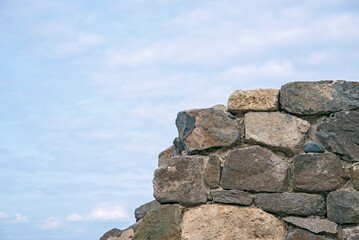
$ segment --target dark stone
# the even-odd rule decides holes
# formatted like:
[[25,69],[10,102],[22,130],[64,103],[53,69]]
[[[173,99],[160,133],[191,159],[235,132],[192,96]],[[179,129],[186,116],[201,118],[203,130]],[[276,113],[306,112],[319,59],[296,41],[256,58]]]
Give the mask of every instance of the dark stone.
[[219,157],[214,155],[212,155],[210,156],[204,171],[204,178],[207,185],[211,188],[215,188],[219,187],[219,183],[220,179],[221,169]]
[[283,192],[286,190],[288,182],[288,164],[283,160],[279,158],[270,151],[260,146],[250,146],[252,147],[241,148],[230,151],[226,159],[222,172],[221,185],[223,189],[233,189],[254,191],[258,192],[262,191],[269,192]]
[[325,150],[324,149],[320,144],[315,142],[313,142],[306,144],[304,147],[304,151],[307,153],[324,153]]
[[353,164],[351,168],[350,169],[351,175],[353,186],[355,190],[359,191],[359,162],[358,162],[354,164]]
[[135,215],[136,221],[140,220],[141,219],[149,212],[153,209],[159,206],[161,204],[158,201],[154,200],[152,201],[147,203],[140,206],[141,207],[136,208],[134,213]]
[[282,86],[280,92],[280,103],[282,109],[288,112],[301,115],[308,115],[319,114],[355,109],[359,108],[359,82],[341,81],[317,81],[315,82],[294,82],[288,83]]
[[287,237],[286,240],[334,240],[333,238],[317,235],[301,229],[298,229],[294,228],[293,230],[292,228],[290,232],[289,232]]
[[253,202],[253,198],[246,192],[239,190],[218,190],[216,191],[211,191],[212,199],[213,197],[213,202],[220,203],[234,204],[243,205],[249,205]]
[[179,153],[179,154],[183,151],[185,150],[184,146],[179,137],[176,137],[173,141],[173,145],[178,149]]
[[337,113],[332,117],[328,118],[318,125],[317,130],[316,136],[325,147],[329,151],[338,154],[345,160],[352,162],[359,162],[359,112],[351,111],[345,111]]
[[308,218],[297,217],[291,216],[287,216],[289,217],[285,217],[282,219],[286,222],[294,225],[301,228],[306,229],[314,233],[323,233],[336,234],[338,231],[338,226],[336,223],[326,220],[328,219]]
[[337,189],[344,181],[344,178],[349,178],[348,174],[345,171],[340,161],[336,155],[331,153],[311,153],[307,154],[300,154],[294,158],[294,172],[293,185],[294,189],[302,191],[312,192],[329,191]]
[[316,215],[324,215],[326,211],[325,210],[325,203],[323,199],[320,195],[301,193],[258,193],[254,200],[256,206],[268,212],[269,212],[284,216],[289,215],[305,216]]
[[359,223],[359,192],[355,191],[351,192],[352,191],[336,191],[328,193],[327,201],[328,215],[328,219],[337,223],[342,224]]
[[195,127],[195,118],[191,116],[185,111],[182,111],[177,114],[176,122],[177,130],[178,128],[179,137],[182,141],[182,139],[186,139],[191,133]]
[[111,237],[120,237],[121,235],[124,231],[121,230],[116,228],[114,228],[110,230],[103,235],[100,239],[101,240],[106,240]]

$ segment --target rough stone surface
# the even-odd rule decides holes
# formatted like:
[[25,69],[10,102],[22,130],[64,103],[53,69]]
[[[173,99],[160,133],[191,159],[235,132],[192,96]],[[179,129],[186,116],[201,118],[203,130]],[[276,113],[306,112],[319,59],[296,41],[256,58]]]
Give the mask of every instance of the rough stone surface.
[[142,223],[134,235],[133,240],[143,240],[147,239],[154,240],[156,239],[161,240],[179,240],[180,238],[181,209],[179,205],[162,205],[147,214],[143,219]]
[[340,161],[336,155],[329,153],[310,153],[308,154],[300,154],[294,158],[294,174],[293,185],[294,189],[302,191],[311,192],[329,191],[337,189],[344,181],[344,179],[349,177],[345,171]]
[[205,184],[203,174],[205,161],[207,161],[207,157],[197,156],[177,156],[172,158],[166,163],[155,171],[153,183],[154,189],[154,196],[157,201],[161,203],[174,203],[178,202],[184,205],[193,205],[207,202],[207,193],[209,193],[209,189]]
[[222,171],[221,186],[225,189],[234,189],[255,191],[278,192],[282,192],[286,190],[287,186],[288,164],[283,160],[279,158],[270,151],[259,146],[250,146],[252,147],[241,148],[230,151],[228,157],[227,157]]
[[179,112],[176,120],[176,124],[179,134],[179,138],[186,151],[191,154],[200,151],[215,147],[229,146],[238,140],[239,136],[239,129],[235,121],[226,115],[223,111],[210,108],[205,109],[197,109]]
[[292,229],[289,233],[286,239],[287,240],[334,240],[333,238],[322,236],[316,235],[307,231],[300,229]]
[[307,153],[324,153],[325,150],[319,143],[315,142],[311,142],[307,144],[304,147],[304,151]]
[[220,160],[218,156],[214,155],[210,155],[207,164],[204,171],[204,178],[207,185],[211,188],[215,188],[219,187],[219,184],[221,172]]
[[275,240],[284,239],[286,235],[286,231],[283,223],[273,216],[259,209],[251,208],[244,208],[228,205],[207,204],[190,210],[184,213],[182,228],[182,240],[228,240],[235,239],[258,240],[262,239],[271,240]]
[[244,91],[242,90],[237,90],[231,94],[228,100],[228,110],[231,112],[236,112],[259,111],[274,111],[278,110],[279,89],[256,89],[252,90],[248,90]]
[[318,81],[316,82],[294,82],[288,83],[282,86],[280,92],[280,100],[281,108],[288,112],[303,115],[309,115],[333,112],[336,112],[342,110],[346,110],[359,108],[359,82],[339,81]]
[[115,228],[114,228],[110,230],[103,235],[100,239],[101,240],[109,240],[109,238],[119,238],[123,232],[122,230]]
[[121,235],[118,237],[116,237],[112,236],[107,239],[108,240],[127,240],[132,239],[132,238],[134,234],[134,230],[130,228],[128,229],[123,231]]
[[282,151],[291,156],[295,153],[301,151],[305,135],[311,125],[306,121],[291,115],[278,112],[250,112],[245,114],[245,138],[250,143],[256,143],[268,146],[276,150]]
[[256,206],[266,211],[280,215],[286,216],[287,215],[307,216],[314,215],[324,215],[326,211],[325,207],[325,203],[323,199],[320,195],[301,193],[258,193],[254,200]]
[[359,240],[359,224],[358,226],[343,228],[340,235],[339,239],[342,240]]
[[162,151],[158,156],[158,167],[162,166],[165,163],[171,158],[175,156],[179,155],[178,149],[173,145]]
[[315,219],[296,217],[290,216],[288,217],[284,217],[283,220],[296,226],[302,228],[306,229],[314,233],[328,233],[333,234],[337,233],[338,229],[338,227],[336,223],[329,221],[326,219]]
[[342,191],[329,192],[327,199],[328,219],[335,222],[340,224],[353,223],[359,223],[359,192],[353,191],[346,191],[340,190]]
[[353,184],[353,186],[355,190],[359,190],[359,163],[354,163],[356,164],[353,164],[350,170]]
[[336,115],[327,119],[318,125],[317,130],[317,137],[325,147],[329,151],[341,155],[343,159],[348,161],[355,162],[359,161],[359,112],[351,111],[345,111],[334,114]]
[[246,192],[239,190],[217,190],[215,191],[211,191],[212,199],[213,197],[213,202],[221,203],[234,204],[245,205],[249,205],[253,202],[253,198]]
[[147,203],[140,206],[141,207],[136,208],[134,213],[135,215],[136,221],[140,220],[141,219],[149,212],[153,209],[159,206],[161,204],[158,201],[154,200],[152,201]]

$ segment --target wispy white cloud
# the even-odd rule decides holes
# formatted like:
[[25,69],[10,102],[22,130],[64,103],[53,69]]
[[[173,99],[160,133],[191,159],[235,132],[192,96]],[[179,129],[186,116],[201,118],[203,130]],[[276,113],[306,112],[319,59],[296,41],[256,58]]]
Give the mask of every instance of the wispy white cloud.
[[23,216],[22,214],[18,213],[15,214],[15,219],[10,221],[10,222],[15,224],[22,223],[26,223],[30,221],[27,216]]
[[0,219],[8,218],[8,214],[4,212],[0,212]]
[[61,223],[61,221],[55,217],[52,216],[45,220],[45,221],[43,225],[41,225],[41,228],[46,230],[51,229],[55,229],[59,227],[60,227]]

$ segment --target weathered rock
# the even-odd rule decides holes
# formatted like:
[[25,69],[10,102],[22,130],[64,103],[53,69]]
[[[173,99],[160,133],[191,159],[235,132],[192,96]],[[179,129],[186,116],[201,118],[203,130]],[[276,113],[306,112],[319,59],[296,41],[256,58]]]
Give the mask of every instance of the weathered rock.
[[210,155],[204,171],[204,177],[205,181],[210,188],[215,188],[219,187],[219,183],[220,179],[221,169],[219,157],[215,155]]
[[359,223],[359,192],[353,191],[346,191],[340,190],[342,191],[329,192],[327,199],[328,219],[335,222],[340,224],[353,223]]
[[280,215],[286,216],[287,215],[307,216],[314,215],[324,215],[326,211],[325,206],[325,202],[320,195],[301,193],[258,193],[254,200],[256,206],[266,211]]
[[115,228],[114,228],[110,230],[103,235],[100,239],[101,240],[109,240],[109,238],[119,238],[123,232],[122,230]]
[[165,163],[171,158],[175,156],[179,155],[178,149],[173,145],[162,151],[158,156],[158,167],[162,166]]
[[358,226],[343,228],[342,230],[339,237],[340,240],[359,240],[359,225],[356,225]]
[[134,230],[131,228],[128,229],[123,231],[120,237],[110,237],[106,240],[128,240],[132,239],[132,238],[134,234]]
[[279,158],[270,151],[259,146],[250,146],[252,147],[241,148],[230,151],[228,157],[227,157],[222,171],[221,186],[225,189],[234,189],[255,191],[260,192],[260,191],[271,192],[282,192],[286,190],[288,181],[287,177],[288,175],[288,164],[283,160]]
[[288,83],[282,86],[280,92],[280,100],[281,108],[288,112],[303,115],[310,115],[334,112],[359,108],[359,82],[339,81],[319,81],[315,82],[294,82]]
[[273,240],[284,239],[286,235],[286,231],[284,225],[275,217],[259,209],[251,208],[244,208],[228,205],[209,204],[188,210],[184,214],[182,226],[182,240],[208,240],[213,239],[220,240],[235,239],[258,240],[262,239]]
[[340,155],[343,159],[351,162],[355,162],[359,161],[359,112],[351,111],[345,111],[334,114],[336,115],[327,119],[318,125],[316,135],[317,137],[325,147],[327,150]]
[[295,153],[301,150],[305,135],[311,125],[306,121],[291,115],[278,112],[250,112],[245,114],[245,139],[250,143],[256,143],[268,146],[276,150],[284,151],[287,155],[291,156]]
[[333,234],[337,233],[338,229],[338,227],[336,223],[329,221],[326,219],[315,219],[296,217],[291,216],[287,217],[284,217],[283,220],[298,227],[306,229],[314,233],[326,233]]
[[184,205],[193,205],[207,202],[207,195],[209,192],[209,188],[205,185],[203,173],[205,161],[207,161],[207,157],[199,156],[177,156],[172,158],[166,163],[155,171],[153,183],[154,189],[154,196],[157,201],[161,203],[174,203],[178,202]]
[[228,100],[228,110],[231,112],[236,112],[259,111],[274,111],[278,110],[279,93],[279,89],[255,89],[253,90],[247,90],[245,91],[241,90],[237,90],[231,94]]
[[140,220],[141,219],[149,212],[153,209],[159,206],[161,204],[158,201],[154,200],[152,201],[147,203],[140,206],[141,207],[136,208],[134,213],[135,215],[136,221]]
[[286,239],[287,240],[334,240],[333,238],[317,235],[314,234],[304,230],[300,229],[292,229],[289,233]]
[[181,239],[180,238],[181,209],[179,205],[162,205],[147,214],[143,219],[142,223],[134,235],[133,240],[155,239],[177,240]]
[[355,190],[359,190],[359,163],[354,163],[356,164],[353,164],[350,170],[353,184],[353,186]]
[[176,123],[180,140],[187,152],[191,154],[200,151],[215,147],[229,146],[238,140],[239,136],[239,129],[235,121],[229,117],[221,110],[217,110],[210,108],[205,109],[197,109],[179,112],[177,116]]
[[311,142],[307,144],[304,147],[304,152],[309,153],[324,153],[325,150],[324,149],[319,143],[315,142]]
[[249,205],[253,202],[253,198],[246,192],[239,190],[217,190],[215,191],[211,191],[212,199],[213,197],[213,202],[222,203],[234,204],[245,205]]
[[300,154],[294,158],[294,174],[293,185],[294,189],[302,191],[312,192],[329,191],[337,189],[344,181],[344,178],[349,178],[337,156],[331,153],[310,153],[308,154]]

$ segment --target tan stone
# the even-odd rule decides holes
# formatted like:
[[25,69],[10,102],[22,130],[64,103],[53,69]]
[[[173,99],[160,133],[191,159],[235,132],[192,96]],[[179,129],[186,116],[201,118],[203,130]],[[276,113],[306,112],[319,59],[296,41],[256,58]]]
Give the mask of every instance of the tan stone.
[[256,89],[252,90],[245,90],[247,91],[237,90],[232,93],[228,100],[228,110],[231,112],[237,112],[260,111],[274,111],[278,110],[279,93],[279,89]]
[[182,226],[182,240],[230,240],[234,239],[257,240],[261,239],[274,240],[285,239],[286,234],[286,230],[282,222],[272,215],[267,213],[262,210],[254,208],[243,208],[235,206],[227,205],[208,204],[195,208],[191,209],[184,214]]
[[164,164],[171,158],[177,155],[179,155],[178,151],[174,145],[173,145],[162,151],[158,156],[158,167],[162,166]]
[[287,155],[292,156],[296,153],[301,151],[305,135],[309,129],[310,123],[297,117],[291,115],[278,112],[250,112],[245,114],[245,137],[247,142],[265,145],[275,150],[279,150],[285,152]]
[[121,235],[120,237],[114,237],[112,236],[107,239],[108,240],[127,240],[132,239],[132,238],[134,234],[134,230],[130,228],[130,229],[125,230]]

